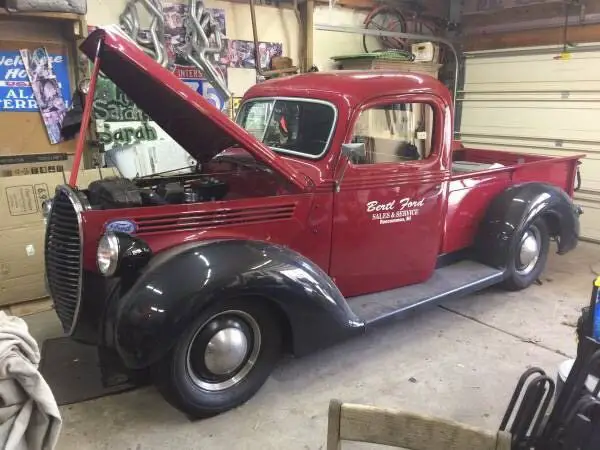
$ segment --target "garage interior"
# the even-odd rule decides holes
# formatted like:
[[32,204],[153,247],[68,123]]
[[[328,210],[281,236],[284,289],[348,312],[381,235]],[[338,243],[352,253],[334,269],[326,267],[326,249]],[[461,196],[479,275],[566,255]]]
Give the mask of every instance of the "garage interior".
[[[542,368],[548,378],[538,386],[536,406],[552,396],[555,412],[562,405],[561,394],[598,378],[600,362],[577,380],[564,371],[568,364],[591,361],[600,336],[581,337],[581,323],[600,328],[600,315],[584,318],[583,308],[594,304],[600,278],[600,135],[597,129],[600,118],[600,0],[217,0],[196,3],[196,26],[187,0],[0,0],[0,309],[0,345],[0,367],[9,363],[4,351],[20,353],[27,345],[14,342],[13,327],[23,323],[38,346],[26,366],[51,389],[32,403],[42,418],[23,418],[24,401],[10,405],[10,370],[1,378],[0,437],[6,448],[83,449],[337,449],[337,440],[348,440],[340,448],[378,448],[375,443],[411,449],[591,449],[600,446],[600,407],[596,408],[579,444],[571,436],[510,443],[510,435],[534,433],[502,422],[521,375],[530,368]],[[502,178],[507,187],[530,181],[558,185],[536,197],[542,204],[550,197],[573,205],[578,231],[559,231],[564,222],[550,220],[541,230],[551,237],[549,249],[538,242],[533,267],[548,254],[544,269],[519,289],[506,290],[490,281],[479,289],[455,288],[451,278],[429,290],[426,276],[385,288],[393,305],[413,284],[429,307],[406,307],[402,317],[330,345],[301,357],[287,356],[278,361],[260,389],[235,406],[199,420],[177,407],[153,383],[154,372],[115,374],[103,369],[96,347],[67,336],[76,329],[79,305],[65,316],[63,301],[50,298],[65,288],[50,238],[60,185],[91,188],[115,177],[137,180],[210,164],[181,143],[201,141],[206,146],[254,148],[251,103],[273,96],[269,121],[279,103],[313,92],[322,96],[314,105],[333,105],[333,90],[346,106],[334,109],[323,153],[299,160],[298,166],[315,164],[336,145],[349,163],[328,186],[330,194],[367,209],[388,182],[389,198],[373,205],[372,236],[403,228],[386,214],[403,195],[414,216],[396,221],[423,231],[426,207],[410,196],[425,195],[419,188],[409,194],[368,168],[398,164],[397,142],[402,141],[427,163],[428,153],[449,152],[451,159],[439,186],[451,186],[440,197],[438,231],[397,237],[406,246],[452,250],[449,259],[463,257],[462,246],[496,254],[494,243],[470,242],[477,231],[471,209],[445,210],[464,201],[463,193]],[[208,225],[208,236],[180,237],[191,226],[180,218],[218,199],[210,193],[208,203],[172,206],[176,219],[156,211],[158,223],[139,206],[136,220],[112,214],[107,206],[74,224],[95,237],[94,248],[112,245],[103,233],[110,217],[118,236],[157,233],[172,219],[179,227],[140,252],[188,245],[187,240],[224,239]],[[369,103],[352,110],[354,98],[377,99],[376,92],[363,92],[344,77],[366,78],[379,73],[413,87],[394,96],[421,99],[378,110]],[[314,260],[342,300],[359,295],[375,299],[379,291],[363,289],[352,272],[354,266],[332,251],[321,259],[341,268],[338,272]],[[392,271],[419,271],[418,258],[391,243],[399,269],[388,269],[382,257],[368,253],[363,265],[382,269],[381,280]],[[168,323],[159,304],[147,303],[148,310],[136,309],[127,340],[140,343],[150,328],[134,327],[151,316],[153,328]],[[354,247],[355,255],[371,241],[350,230],[336,235],[335,222],[326,245]],[[276,231],[263,240],[311,255],[325,255],[307,240],[280,242]],[[263,140],[251,158],[258,160],[268,152],[293,159],[297,154],[267,143],[267,131],[257,128]],[[343,181],[352,184],[356,172],[372,176],[370,191],[350,198]],[[134,356],[163,347],[171,335],[160,334],[131,351]],[[110,316],[126,309],[122,304],[109,311],[87,306],[83,316],[97,315],[107,330]],[[250,226],[262,243],[261,225],[248,225],[242,214],[235,223],[223,221],[236,240],[241,236],[236,227]],[[260,207],[287,207],[285,190],[258,200]],[[164,71],[164,85],[177,78],[195,92],[176,84],[170,92],[145,81]],[[299,327],[318,336],[322,325],[307,314],[298,318]],[[19,420],[31,428],[37,419],[47,431],[40,441],[19,428]],[[259,178],[293,173],[286,161],[263,170]],[[221,208],[242,208],[246,188],[225,199]],[[348,228],[364,226],[349,206],[339,214]],[[198,314],[199,308],[174,302],[175,317]],[[470,203],[483,211],[497,191],[492,189]],[[499,225],[489,231],[490,238],[509,241],[509,231]],[[550,418],[543,426],[549,434],[558,429],[550,406],[544,405]],[[78,264],[88,264],[87,247],[80,234]],[[314,183],[326,163],[301,175]],[[128,44],[155,61],[138,63]],[[353,134],[337,138],[336,133],[357,119]],[[453,226],[462,227],[462,238],[443,239]],[[557,244],[566,246],[573,235],[577,246],[557,255]],[[291,175],[287,181],[292,190],[305,181]],[[256,283],[231,269],[237,283]],[[227,252],[234,269],[244,256]],[[487,171],[487,178],[469,178],[470,171]],[[523,257],[527,235],[522,235],[517,257]],[[432,110],[421,107],[429,94],[430,105],[446,105]],[[476,218],[498,224],[488,211]],[[338,85],[325,77],[333,71],[341,77]],[[389,244],[372,240],[382,255]],[[506,227],[525,227],[522,216]],[[440,255],[429,273],[443,269]],[[53,95],[38,86],[51,80]],[[81,297],[83,274],[74,281]],[[414,170],[404,179],[419,179],[421,172]],[[318,131],[324,124],[315,119],[310,128]],[[212,140],[194,129],[210,129]],[[588,398],[600,405],[598,390]],[[10,439],[21,441],[23,447],[10,447]],[[107,261],[105,277],[116,271]],[[109,298],[124,287],[115,283]],[[89,303],[106,296],[98,290]],[[184,137],[171,139],[171,130]]]

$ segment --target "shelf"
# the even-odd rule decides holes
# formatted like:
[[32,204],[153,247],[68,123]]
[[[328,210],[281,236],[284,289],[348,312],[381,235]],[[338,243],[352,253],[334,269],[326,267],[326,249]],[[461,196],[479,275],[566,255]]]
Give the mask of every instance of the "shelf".
[[0,8],[0,18],[4,17],[11,18],[33,18],[46,19],[68,21],[80,21],[84,17],[78,14],[70,13],[46,12],[10,12],[3,8]]
[[[370,10],[377,6],[378,6],[378,2],[374,0],[335,0],[334,7],[343,7],[360,10]],[[315,4],[321,6],[325,5],[329,5],[329,0],[315,0]],[[298,3],[301,4],[306,2],[306,0],[299,0]]]

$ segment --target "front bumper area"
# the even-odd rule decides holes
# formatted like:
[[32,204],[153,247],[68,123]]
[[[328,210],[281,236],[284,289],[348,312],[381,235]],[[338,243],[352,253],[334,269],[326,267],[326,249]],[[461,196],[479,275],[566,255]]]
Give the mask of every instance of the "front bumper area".
[[119,299],[121,295],[121,283],[119,278],[106,278],[99,274],[84,270],[82,276],[82,293],[78,320],[74,327],[71,337],[75,340],[82,343],[104,347],[112,347],[113,341],[112,337],[114,325],[114,318]]

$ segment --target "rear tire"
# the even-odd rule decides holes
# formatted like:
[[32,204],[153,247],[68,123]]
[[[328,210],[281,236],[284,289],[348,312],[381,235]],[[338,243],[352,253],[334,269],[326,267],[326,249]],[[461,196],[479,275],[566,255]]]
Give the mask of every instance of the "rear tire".
[[507,279],[501,284],[506,290],[517,291],[527,288],[537,280],[545,268],[549,251],[550,238],[548,228],[544,220],[539,217],[523,230],[517,238],[512,258],[507,264]]
[[169,355],[155,367],[155,381],[157,388],[169,403],[192,418],[205,418],[225,412],[246,402],[259,390],[269,376],[282,353],[282,338],[277,317],[266,304],[258,302],[231,300],[218,303],[209,307],[186,329]]

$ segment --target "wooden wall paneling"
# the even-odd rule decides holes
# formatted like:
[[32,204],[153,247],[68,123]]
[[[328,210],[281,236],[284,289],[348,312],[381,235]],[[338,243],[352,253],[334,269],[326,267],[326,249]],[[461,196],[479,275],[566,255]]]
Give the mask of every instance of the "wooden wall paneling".
[[[521,22],[538,19],[547,18],[564,17],[565,11],[565,4],[561,1],[542,4],[503,9],[480,14],[467,14],[463,13],[462,22],[464,29],[486,27],[484,26]],[[575,11],[574,6],[571,11]]]
[[[555,45],[562,45],[564,40],[564,22],[567,4],[563,1],[549,0],[538,4],[494,10],[477,14],[463,14],[461,19],[463,48],[468,51],[500,49],[504,48]],[[600,13],[600,1],[594,0],[582,0],[580,5],[570,5],[568,9],[569,16],[567,36],[568,42],[575,43],[597,42],[600,38],[598,31],[598,25]]]
[[[514,32],[472,36],[465,37],[464,42],[464,51],[471,51],[526,47],[553,45],[563,46],[564,30],[561,26],[556,28],[530,30]],[[567,41],[574,43],[600,42],[600,24],[593,24],[591,25],[577,26],[569,27],[567,35]]]

